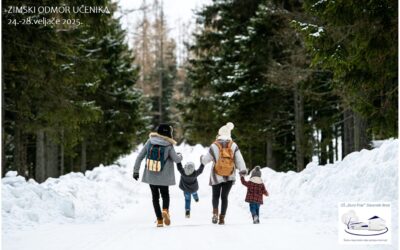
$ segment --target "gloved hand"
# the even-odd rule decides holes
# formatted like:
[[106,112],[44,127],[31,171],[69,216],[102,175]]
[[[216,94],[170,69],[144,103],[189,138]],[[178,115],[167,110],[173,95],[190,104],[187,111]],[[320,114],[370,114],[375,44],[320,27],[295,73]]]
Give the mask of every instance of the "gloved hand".
[[240,176],[245,176],[247,174],[247,170],[241,170],[239,173]]
[[134,172],[133,174],[133,178],[137,181],[139,178],[139,173]]
[[183,158],[182,154],[178,152],[177,154],[179,158],[180,157],[182,160]]

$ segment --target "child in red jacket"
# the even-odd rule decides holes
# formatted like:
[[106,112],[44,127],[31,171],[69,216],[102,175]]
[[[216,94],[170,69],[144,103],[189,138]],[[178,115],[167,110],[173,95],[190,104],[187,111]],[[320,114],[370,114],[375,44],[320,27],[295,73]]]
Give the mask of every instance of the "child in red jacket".
[[259,219],[259,209],[261,204],[263,204],[263,195],[267,196],[269,195],[261,178],[261,174],[260,167],[256,166],[252,172],[249,181],[246,181],[244,177],[245,173],[244,171],[240,172],[241,178],[240,178],[243,185],[247,187],[247,194],[245,200],[245,201],[249,203],[250,211],[252,215],[254,224],[258,224],[260,222]]

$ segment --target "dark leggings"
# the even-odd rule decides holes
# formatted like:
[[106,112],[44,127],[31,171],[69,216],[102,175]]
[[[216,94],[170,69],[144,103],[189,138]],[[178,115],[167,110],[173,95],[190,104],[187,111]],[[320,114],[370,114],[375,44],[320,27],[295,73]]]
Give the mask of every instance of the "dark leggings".
[[225,216],[228,205],[228,196],[230,191],[233,184],[233,181],[229,181],[214,185],[212,187],[212,197],[213,195],[212,201],[213,207],[214,209],[218,209],[219,204],[219,200],[221,197],[221,210],[220,214]]
[[152,185],[150,183],[150,187],[152,195],[152,200],[155,213],[157,217],[157,219],[162,219],[162,214],[159,202],[160,194],[161,192],[162,202],[162,208],[164,209],[168,209],[169,207],[170,198],[169,197],[169,188],[168,186],[164,186]]

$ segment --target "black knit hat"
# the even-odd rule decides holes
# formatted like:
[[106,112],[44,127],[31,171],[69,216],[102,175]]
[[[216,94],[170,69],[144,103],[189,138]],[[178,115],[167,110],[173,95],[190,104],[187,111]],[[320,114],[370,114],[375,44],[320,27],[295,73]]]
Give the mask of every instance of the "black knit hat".
[[173,137],[173,130],[172,126],[171,126],[168,124],[160,124],[157,129],[157,133],[160,135],[168,137],[172,139]]

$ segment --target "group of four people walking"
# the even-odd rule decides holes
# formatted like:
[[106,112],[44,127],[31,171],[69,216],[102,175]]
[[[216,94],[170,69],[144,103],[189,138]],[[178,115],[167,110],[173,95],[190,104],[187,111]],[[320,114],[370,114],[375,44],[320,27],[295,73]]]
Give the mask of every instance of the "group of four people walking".
[[[135,180],[139,180],[139,172],[142,161],[146,158],[145,168],[143,173],[142,182],[149,184],[152,196],[153,207],[157,218],[157,226],[170,225],[171,221],[169,211],[170,198],[169,195],[169,186],[176,184],[175,180],[174,163],[176,163],[181,176],[179,187],[184,191],[185,203],[186,217],[190,217],[190,203],[192,195],[195,201],[200,201],[197,193],[198,187],[197,176],[203,172],[204,166],[212,161],[212,165],[209,184],[212,186],[212,223],[224,225],[228,204],[228,197],[231,189],[236,179],[236,170],[241,176],[241,181],[248,189],[246,197],[246,201],[250,203],[250,209],[255,223],[259,223],[259,215],[260,193],[262,205],[262,195],[268,195],[263,182],[253,177],[261,177],[261,171],[257,168],[252,172],[252,177],[249,182],[245,181],[243,176],[247,174],[246,165],[238,146],[231,138],[231,132],[234,127],[233,123],[229,122],[220,128],[215,141],[211,144],[207,153],[200,158],[200,167],[196,170],[194,164],[188,161],[183,168],[182,163],[183,158],[181,154],[176,152],[174,146],[176,142],[173,138],[173,127],[167,124],[160,124],[157,129],[157,132],[151,132],[147,141],[137,157],[134,167],[133,176]],[[160,195],[162,199],[162,210],[160,206]],[[221,205],[219,210],[219,204],[221,200]],[[253,176],[255,172],[257,176]]]

